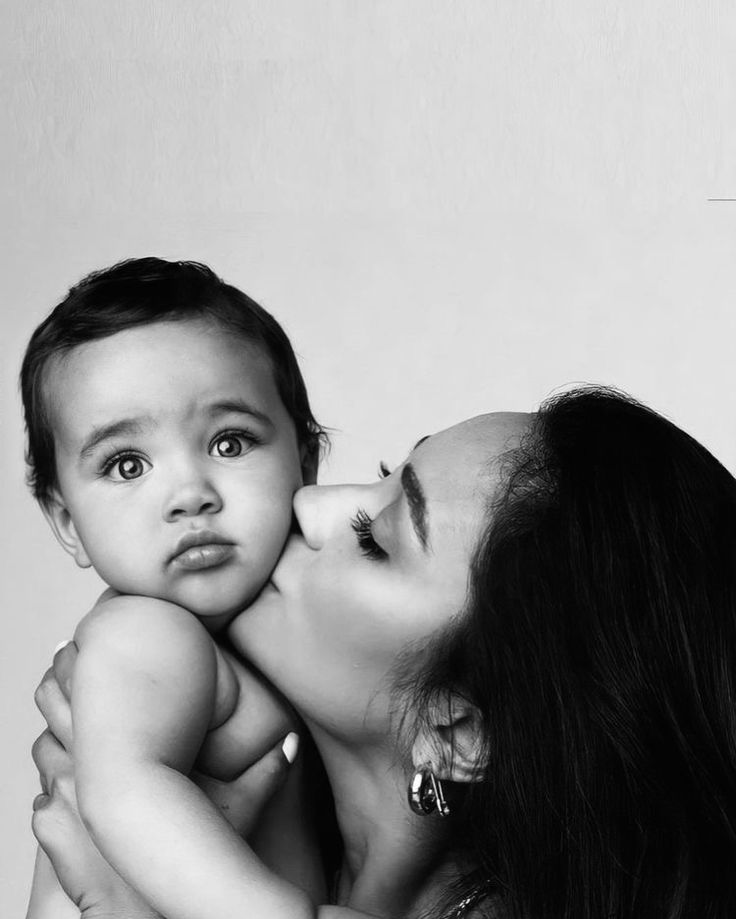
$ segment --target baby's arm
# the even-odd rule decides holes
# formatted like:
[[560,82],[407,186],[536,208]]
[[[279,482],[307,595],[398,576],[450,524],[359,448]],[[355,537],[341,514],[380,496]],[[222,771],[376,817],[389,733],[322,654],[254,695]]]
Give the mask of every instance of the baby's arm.
[[99,606],[84,620],[75,637],[79,651],[73,682],[72,703],[77,790],[80,812],[96,844],[109,863],[167,919],[227,919],[234,903],[246,904],[249,915],[270,917],[310,915],[312,907],[304,894],[268,871],[188,777],[213,716],[217,689],[217,661],[214,644],[198,621],[184,610],[164,602],[138,597],[116,597]]
[[[245,776],[248,786],[255,775],[253,764],[260,760],[259,769],[265,766],[264,754],[291,732],[304,730],[290,706],[259,674],[223,648],[218,648],[221,671],[228,679],[221,680],[224,689],[223,696],[232,699],[236,687],[237,700],[226,708],[231,714],[218,728],[210,731],[195,765],[200,774],[196,781],[212,800],[217,800],[218,782],[209,780],[205,776],[232,782],[224,814],[265,865],[278,875],[304,889],[315,902],[324,902],[326,892],[325,873],[316,821],[315,756],[306,744],[305,750],[275,784],[276,790],[255,822],[249,815],[245,827],[233,819],[240,809],[232,798],[239,775]],[[246,813],[255,802],[249,789],[244,787]]]

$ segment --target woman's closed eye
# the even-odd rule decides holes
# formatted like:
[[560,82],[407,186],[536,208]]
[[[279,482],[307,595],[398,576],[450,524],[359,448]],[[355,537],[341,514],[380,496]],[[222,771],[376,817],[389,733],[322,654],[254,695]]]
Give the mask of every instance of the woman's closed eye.
[[388,554],[376,541],[373,535],[372,530],[373,519],[370,516],[364,509],[359,508],[351,521],[351,525],[356,537],[359,548],[366,557],[375,560],[384,560],[388,558]]
[[232,429],[220,432],[211,440],[208,450],[209,454],[217,458],[228,459],[240,457],[262,441],[250,431],[239,429]]
[[129,450],[125,450],[117,452],[104,461],[101,471],[101,475],[117,482],[131,481],[139,478],[152,469],[152,465],[149,460],[140,454]]

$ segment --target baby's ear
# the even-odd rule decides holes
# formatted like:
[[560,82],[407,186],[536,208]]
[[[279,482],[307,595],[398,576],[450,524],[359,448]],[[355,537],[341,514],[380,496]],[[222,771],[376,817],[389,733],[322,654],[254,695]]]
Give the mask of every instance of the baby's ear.
[[428,717],[415,740],[412,751],[412,758],[415,769],[429,763],[436,778],[442,780],[463,783],[481,781],[487,760],[482,717],[476,706],[455,693],[450,693],[432,703]]
[[72,556],[79,567],[84,568],[91,568],[91,562],[76,529],[70,513],[63,499],[58,490],[53,490],[51,494],[41,505],[43,513],[47,520],[57,540],[64,550]]

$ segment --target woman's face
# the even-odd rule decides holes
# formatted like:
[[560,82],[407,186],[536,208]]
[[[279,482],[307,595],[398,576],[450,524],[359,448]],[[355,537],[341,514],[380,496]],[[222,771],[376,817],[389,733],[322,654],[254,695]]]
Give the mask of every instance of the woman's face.
[[372,484],[328,487],[308,486],[296,493],[294,509],[302,535],[291,537],[269,584],[253,605],[230,627],[233,641],[286,695],[306,718],[342,736],[386,735],[395,670],[463,608],[468,585],[469,563],[488,518],[489,500],[499,482],[499,456],[516,445],[529,424],[529,415],[495,414],[475,418],[423,440],[391,475]]

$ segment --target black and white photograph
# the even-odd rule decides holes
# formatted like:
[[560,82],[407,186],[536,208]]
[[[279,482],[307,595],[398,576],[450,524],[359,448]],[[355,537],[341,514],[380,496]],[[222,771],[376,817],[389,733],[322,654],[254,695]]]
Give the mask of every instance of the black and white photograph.
[[0,324],[4,501],[0,913],[13,919],[734,919],[736,897],[736,7],[731,3],[436,0],[7,1],[0,11],[3,110]]

